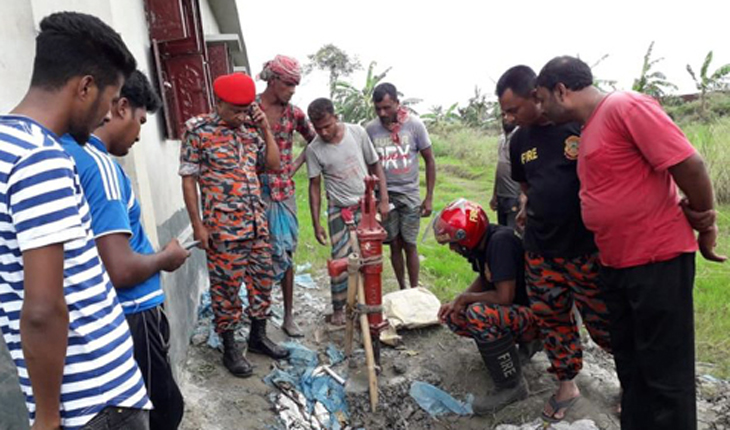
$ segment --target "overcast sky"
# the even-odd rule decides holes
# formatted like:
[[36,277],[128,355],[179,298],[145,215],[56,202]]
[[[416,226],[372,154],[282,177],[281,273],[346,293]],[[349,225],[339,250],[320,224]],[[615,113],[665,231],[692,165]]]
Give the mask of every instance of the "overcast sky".
[[[609,54],[593,71],[598,78],[617,80],[619,89],[630,89],[633,79],[639,75],[644,55],[651,41],[655,41],[654,58],[665,57],[657,66],[683,93],[695,91],[686,67],[688,62],[698,72],[706,53],[713,49],[714,57],[710,71],[730,62],[730,0],[663,1],[625,0],[603,1],[476,1],[455,0],[435,2],[400,0],[341,1],[331,0],[292,0],[270,1],[238,0],[244,36],[254,75],[259,72],[263,63],[277,54],[293,56],[305,64],[308,56],[330,42],[358,58],[365,68],[372,61],[378,61],[376,72],[393,67],[385,79],[396,85],[406,97],[416,97],[425,100],[416,109],[425,113],[433,105],[465,104],[477,85],[491,95],[500,75],[512,65],[527,64],[537,71],[550,59],[558,55],[578,55],[590,64]],[[324,72],[315,72],[303,80],[293,101],[304,108],[316,97],[328,95],[327,76]],[[347,78],[359,87],[364,85],[364,71]]]

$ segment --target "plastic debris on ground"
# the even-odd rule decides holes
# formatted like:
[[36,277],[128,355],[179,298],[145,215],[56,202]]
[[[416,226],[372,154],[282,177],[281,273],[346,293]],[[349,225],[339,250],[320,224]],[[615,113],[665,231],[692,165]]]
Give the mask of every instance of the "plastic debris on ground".
[[449,413],[461,415],[469,415],[473,414],[472,406],[473,400],[473,395],[469,394],[464,402],[460,402],[446,392],[430,384],[419,381],[414,381],[411,385],[409,394],[419,405],[423,409],[433,417]]
[[308,262],[301,265],[297,265],[295,270],[294,285],[307,289],[319,289],[316,283],[309,272],[312,268],[311,263]]
[[280,304],[272,302],[269,308],[269,322],[278,328],[282,328],[284,317],[284,311],[283,304]]
[[307,408],[307,400],[302,394],[292,388],[281,388],[282,393],[272,393],[271,400],[274,404],[274,408],[283,424],[285,430],[324,430],[327,428],[322,422],[328,422],[329,419],[327,410],[318,402],[315,406],[314,414],[306,412]]
[[380,341],[384,344],[389,346],[394,347],[400,346],[403,342],[402,337],[398,334],[396,329],[392,325],[388,325],[380,334]]
[[594,421],[586,419],[579,420],[572,423],[565,422],[553,423],[546,428],[542,420],[538,419],[528,424],[516,425],[511,425],[505,424],[497,426],[495,430],[530,430],[547,428],[549,430],[600,430]]
[[330,366],[335,366],[345,360],[345,356],[343,352],[337,348],[334,344],[330,343],[326,350],[327,355],[330,361]]
[[300,265],[296,265],[295,270],[295,274],[299,274],[301,273],[308,272],[312,267],[311,263],[307,262],[305,263]]
[[289,351],[288,365],[276,368],[264,378],[264,382],[279,389],[282,393],[275,393],[272,397],[275,407],[287,430],[310,430],[321,429],[340,430],[348,418],[348,413],[344,387],[320,366],[317,353],[296,342],[288,342],[283,344]]
[[699,378],[712,383],[719,383],[723,382],[723,381],[713,376],[708,374],[705,374],[700,376],[701,377]]
[[295,275],[295,280],[294,278],[295,285],[307,289],[318,289],[317,285],[309,273],[299,274]]

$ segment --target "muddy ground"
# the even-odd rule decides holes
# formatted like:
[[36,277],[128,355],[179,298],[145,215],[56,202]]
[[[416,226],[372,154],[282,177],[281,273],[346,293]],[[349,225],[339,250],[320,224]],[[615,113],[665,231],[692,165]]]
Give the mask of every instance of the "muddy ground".
[[[378,412],[370,414],[362,350],[356,352],[354,360],[359,366],[351,370],[346,362],[332,368],[339,374],[348,377],[347,394],[351,428],[382,429],[479,429],[522,430],[542,428],[539,417],[544,404],[556,387],[554,379],[545,372],[548,363],[544,353],[538,353],[523,369],[530,393],[527,399],[509,406],[490,417],[429,416],[408,394],[412,381],[423,381],[436,385],[461,401],[470,393],[477,396],[491,389],[492,383],[472,341],[454,335],[442,326],[401,332],[404,344],[397,348],[383,347],[379,383],[380,399]],[[246,379],[233,378],[221,364],[221,353],[209,347],[199,335],[192,345],[180,377],[181,387],[186,400],[186,410],[182,430],[204,429],[217,430],[239,429],[254,430],[284,429],[274,412],[271,395],[278,391],[266,385],[262,380],[272,369],[272,360],[255,354],[246,354],[255,366],[254,377]],[[611,358],[585,338],[584,368],[577,380],[582,396],[568,414],[564,423],[554,429],[620,429],[619,421],[614,412],[618,399],[618,383]],[[301,342],[324,358],[324,350],[331,342],[342,348],[345,330],[333,330],[323,321],[329,302],[328,280],[323,273],[314,277],[319,289],[294,288],[297,319],[306,336]],[[701,376],[698,380],[700,429],[730,429],[730,386],[725,382]],[[270,335],[277,341],[289,340],[278,328],[270,327]],[[385,284],[386,291],[394,289],[394,285]]]

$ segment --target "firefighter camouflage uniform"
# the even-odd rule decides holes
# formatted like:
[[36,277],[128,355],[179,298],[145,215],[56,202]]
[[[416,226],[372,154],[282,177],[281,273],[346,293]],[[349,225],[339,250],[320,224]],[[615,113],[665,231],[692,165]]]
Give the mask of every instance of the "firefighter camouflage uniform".
[[611,352],[610,339],[608,328],[608,311],[606,305],[600,297],[597,285],[599,261],[597,253],[571,258],[548,258],[532,252],[526,252],[526,278],[529,286],[528,291],[532,311],[538,319],[543,335],[544,348],[552,366],[547,370],[555,374],[560,381],[572,380],[582,369],[582,352],[579,329],[574,319],[573,304],[575,304],[592,339],[607,352]]
[[498,340],[510,333],[514,339],[519,339],[525,334],[536,335],[537,321],[529,307],[514,304],[509,306],[481,303],[471,303],[456,321],[447,320],[449,328],[458,335],[489,342]]
[[268,313],[273,276],[271,249],[264,205],[256,172],[264,152],[265,145],[255,125],[247,123],[236,129],[229,128],[217,114],[207,114],[190,119],[186,124],[181,149],[180,176],[197,176],[203,209],[203,222],[210,232],[211,243],[207,255],[212,307],[216,332],[220,333],[235,329],[241,319],[242,305],[239,296],[239,290],[243,281],[248,289],[249,306],[246,311],[250,318],[265,318]]
[[487,243],[473,250],[467,257],[475,271],[489,290],[496,289],[496,283],[513,280],[515,284],[515,292],[512,303],[508,305],[493,304],[480,302],[470,304],[453,320],[447,320],[449,328],[457,334],[485,342],[495,342],[510,335],[517,342],[524,338],[531,339],[539,337],[537,319],[530,308],[523,275],[524,267],[524,253],[521,242],[512,229],[491,224],[486,226]]

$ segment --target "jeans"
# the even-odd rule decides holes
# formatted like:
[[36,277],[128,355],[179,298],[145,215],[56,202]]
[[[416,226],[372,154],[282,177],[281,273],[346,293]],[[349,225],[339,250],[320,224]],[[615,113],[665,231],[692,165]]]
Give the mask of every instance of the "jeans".
[[149,414],[147,410],[115,407],[110,406],[104,409],[82,428],[82,430],[149,430]]

